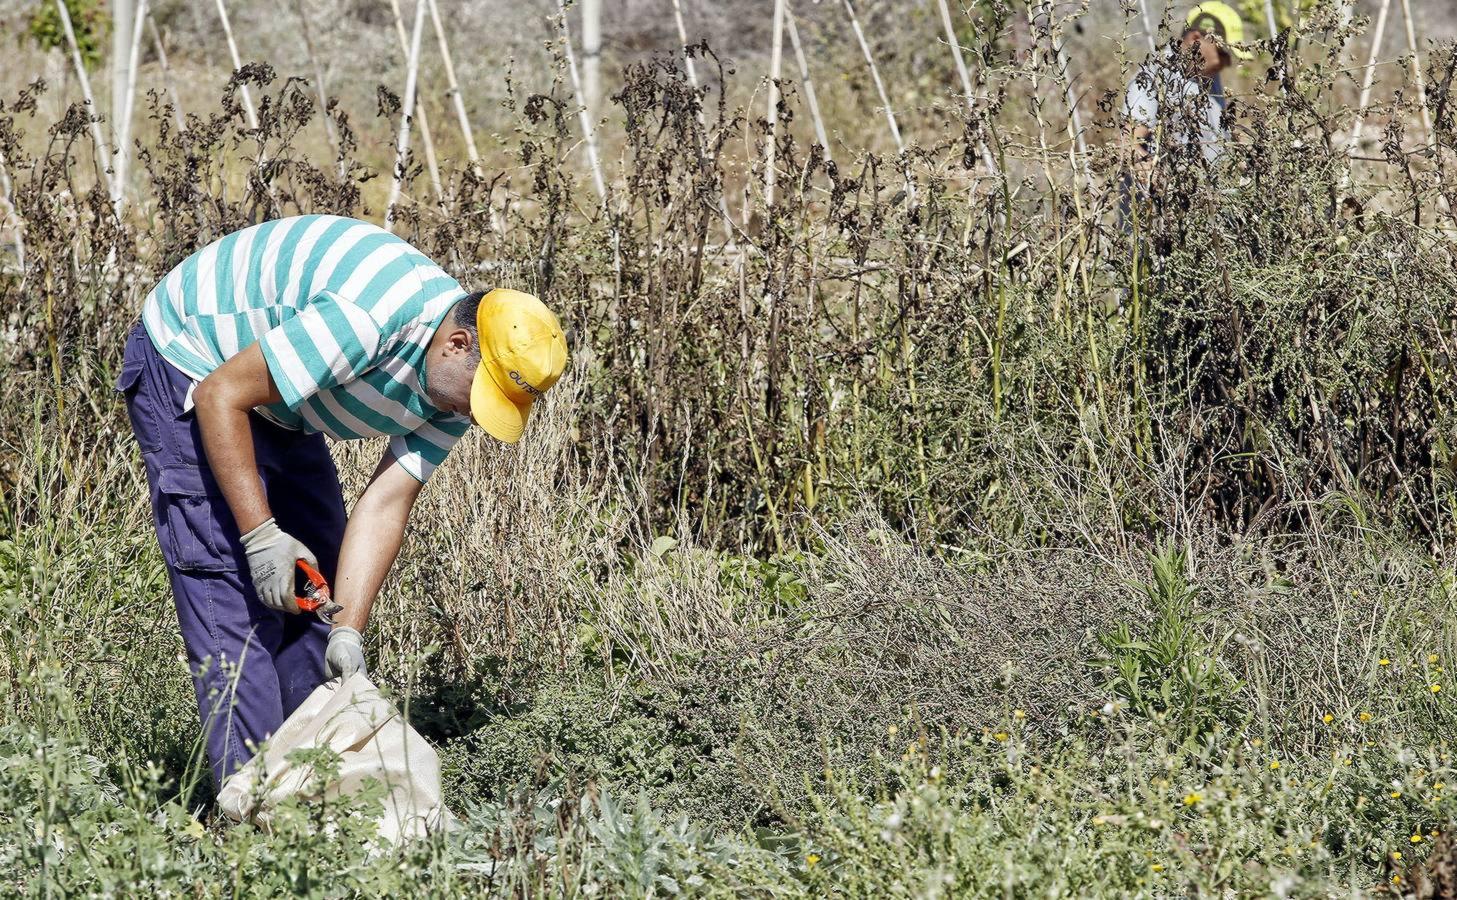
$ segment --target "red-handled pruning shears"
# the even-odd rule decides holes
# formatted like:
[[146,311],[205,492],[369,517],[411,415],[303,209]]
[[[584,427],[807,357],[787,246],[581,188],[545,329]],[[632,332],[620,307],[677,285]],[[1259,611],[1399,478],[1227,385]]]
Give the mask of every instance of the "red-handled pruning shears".
[[319,619],[328,624],[334,624],[334,618],[344,607],[333,601],[331,589],[323,575],[302,558],[295,563],[302,574],[304,584],[302,596],[296,596],[296,603],[301,610],[315,613]]

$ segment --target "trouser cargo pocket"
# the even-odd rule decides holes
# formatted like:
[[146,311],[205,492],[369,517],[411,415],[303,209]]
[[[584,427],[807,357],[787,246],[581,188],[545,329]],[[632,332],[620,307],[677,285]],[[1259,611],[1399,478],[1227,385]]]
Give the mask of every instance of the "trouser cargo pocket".
[[181,571],[202,572],[219,572],[238,571],[236,551],[230,536],[234,531],[231,513],[214,480],[198,467],[187,465],[166,465],[159,470],[157,482],[157,521],[161,548],[168,564]]

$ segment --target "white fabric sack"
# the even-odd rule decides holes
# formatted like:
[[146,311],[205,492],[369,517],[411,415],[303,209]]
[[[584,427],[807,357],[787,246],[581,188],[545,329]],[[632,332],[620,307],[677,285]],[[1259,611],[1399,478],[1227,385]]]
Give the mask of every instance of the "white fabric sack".
[[345,796],[362,788],[367,779],[378,779],[388,790],[378,822],[379,836],[395,843],[451,827],[451,816],[443,804],[439,758],[435,750],[405,720],[364,674],[358,673],[346,679],[328,681],[315,690],[250,761],[226,780],[217,799],[222,812],[236,821],[251,821],[268,828],[274,807],[296,793],[317,791],[315,767],[288,761],[288,754],[302,748],[328,748],[339,755],[338,778],[325,787],[325,797]]

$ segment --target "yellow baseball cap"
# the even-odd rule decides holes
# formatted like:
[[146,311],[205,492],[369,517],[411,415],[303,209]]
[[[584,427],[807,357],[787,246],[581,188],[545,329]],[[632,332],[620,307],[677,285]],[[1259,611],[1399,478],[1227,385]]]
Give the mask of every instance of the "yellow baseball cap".
[[533,403],[560,378],[568,358],[565,339],[559,319],[536,296],[509,289],[494,289],[481,299],[475,316],[482,359],[473,380],[470,401],[472,419],[492,436],[507,443],[514,443],[521,437]]
[[1186,26],[1216,37],[1236,59],[1248,60],[1253,58],[1253,54],[1242,46],[1244,39],[1244,23],[1239,13],[1228,4],[1219,0],[1207,0],[1192,8],[1187,16]]

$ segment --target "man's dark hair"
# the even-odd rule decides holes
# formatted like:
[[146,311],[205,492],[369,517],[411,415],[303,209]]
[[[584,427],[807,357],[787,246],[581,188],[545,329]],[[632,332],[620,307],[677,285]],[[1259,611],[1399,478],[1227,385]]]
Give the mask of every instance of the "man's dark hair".
[[455,304],[452,314],[452,320],[456,327],[469,331],[473,338],[471,345],[473,354],[478,358],[480,353],[479,336],[477,329],[477,315],[479,304],[487,292],[483,291],[477,291],[466,295]]

